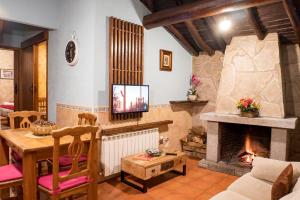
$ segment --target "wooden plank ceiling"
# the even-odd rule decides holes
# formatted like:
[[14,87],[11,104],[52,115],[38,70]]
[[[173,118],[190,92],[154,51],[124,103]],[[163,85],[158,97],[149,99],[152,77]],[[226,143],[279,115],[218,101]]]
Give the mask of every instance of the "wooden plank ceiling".
[[[215,50],[225,51],[226,45],[230,44],[232,37],[237,36],[256,35],[261,41],[269,33],[279,33],[281,43],[286,44],[300,44],[300,0],[140,0],[152,13],[143,17],[143,25],[148,29],[159,27],[163,27],[173,35],[174,35],[184,48],[193,55],[199,55],[199,52],[206,51],[209,55],[213,55]],[[225,17],[233,22],[230,31],[221,33],[218,29],[217,24]]]

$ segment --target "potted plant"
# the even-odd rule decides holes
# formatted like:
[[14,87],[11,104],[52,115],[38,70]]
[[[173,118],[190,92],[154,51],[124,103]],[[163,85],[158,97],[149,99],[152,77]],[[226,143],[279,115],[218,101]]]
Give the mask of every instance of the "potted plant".
[[239,100],[237,104],[237,107],[240,111],[241,116],[244,117],[250,117],[252,118],[260,116],[259,115],[260,104],[256,103],[254,99],[250,98],[243,98]]
[[197,99],[197,88],[200,84],[201,83],[199,77],[193,74],[190,80],[190,87],[191,87],[187,92],[187,94],[188,100],[192,101],[196,101]]

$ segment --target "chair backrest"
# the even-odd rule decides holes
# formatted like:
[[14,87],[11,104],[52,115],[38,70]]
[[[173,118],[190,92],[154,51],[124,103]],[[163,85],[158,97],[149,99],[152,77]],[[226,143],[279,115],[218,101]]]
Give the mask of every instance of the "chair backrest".
[[97,120],[97,116],[93,114],[89,113],[82,113],[78,114],[78,120],[79,118],[78,125],[90,125],[94,126],[95,125]]
[[38,98],[37,105],[37,110],[40,112],[47,112],[47,98]]
[[[53,191],[59,191],[59,184],[62,182],[79,177],[84,176],[91,180],[93,178],[92,175],[96,169],[91,165],[96,164],[92,162],[97,154],[97,149],[96,134],[99,128],[95,126],[76,126],[71,128],[65,128],[58,130],[52,131],[52,137],[54,138],[53,161]],[[71,168],[68,173],[61,176],[59,174],[59,166],[60,148],[60,144],[61,138],[66,136],[74,138],[72,142],[68,147],[68,153],[72,160]],[[81,135],[82,136],[86,134],[90,134],[90,139],[88,147],[88,155],[87,165],[83,167],[79,167],[79,160],[83,152],[84,148],[84,143],[81,139]]]
[[22,118],[22,119],[19,125],[20,128],[30,128],[32,124],[32,123],[29,118],[32,117],[36,118],[36,120],[40,120],[43,115],[45,115],[45,113],[34,111],[18,111],[16,112],[12,112],[8,114],[9,116],[10,122],[10,126],[13,130],[14,129],[16,128],[15,123],[15,118]]

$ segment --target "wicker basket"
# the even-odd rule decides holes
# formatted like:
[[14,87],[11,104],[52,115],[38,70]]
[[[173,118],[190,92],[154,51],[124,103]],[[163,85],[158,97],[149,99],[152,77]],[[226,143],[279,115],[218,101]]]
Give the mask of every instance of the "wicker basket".
[[33,135],[40,136],[44,136],[51,135],[52,130],[55,130],[56,129],[56,125],[40,126],[41,125],[32,124],[31,129],[33,133]]
[[259,116],[259,112],[241,112],[241,117],[255,118]]

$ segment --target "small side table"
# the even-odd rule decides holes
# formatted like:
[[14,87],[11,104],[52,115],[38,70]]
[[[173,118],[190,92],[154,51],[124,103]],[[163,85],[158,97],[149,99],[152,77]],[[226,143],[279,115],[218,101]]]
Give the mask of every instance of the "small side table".
[[[139,154],[122,158],[121,163],[121,182],[122,182],[144,193],[148,192],[147,191],[147,182],[152,178],[168,172],[173,171],[181,175],[186,175],[186,160],[183,152],[176,152],[177,155],[163,155],[158,157],[154,157],[149,160],[141,160],[140,157],[143,154]],[[128,174],[140,179],[142,183],[142,187],[135,184],[129,180],[124,177]]]

